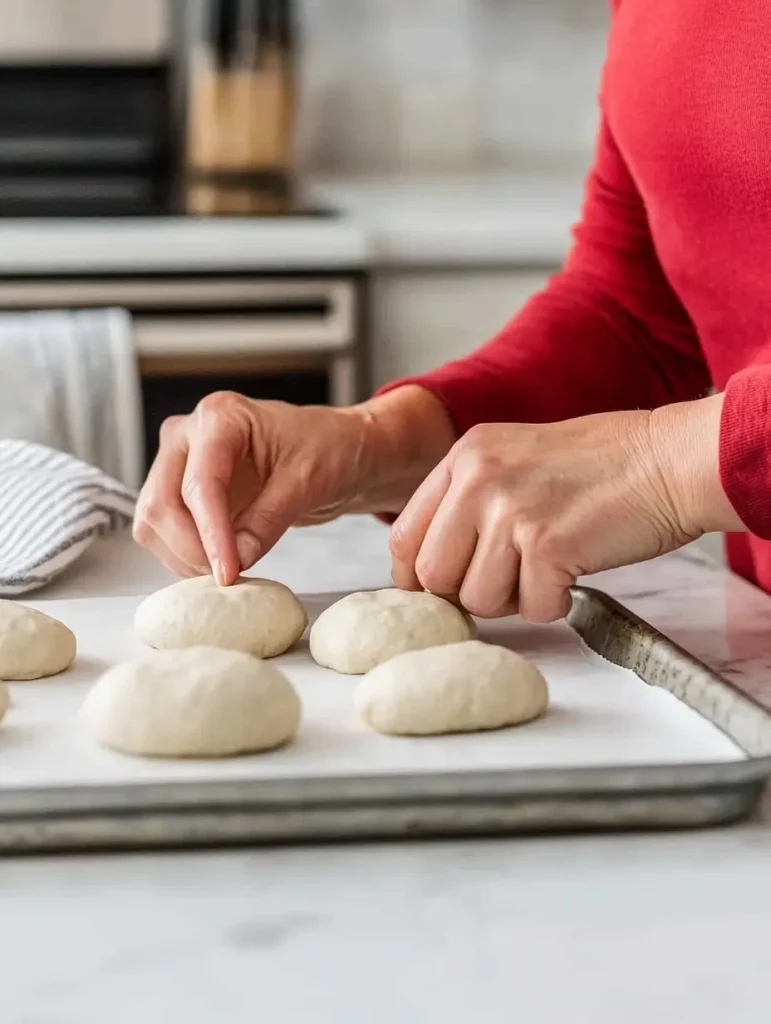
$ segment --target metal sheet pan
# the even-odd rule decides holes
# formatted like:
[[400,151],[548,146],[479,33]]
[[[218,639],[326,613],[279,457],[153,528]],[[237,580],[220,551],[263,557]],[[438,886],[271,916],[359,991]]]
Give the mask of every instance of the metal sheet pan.
[[0,852],[15,852],[212,845],[608,829],[696,827],[730,822],[752,812],[771,773],[771,715],[768,709],[720,677],[605,594],[577,586],[568,622],[590,649],[615,664],[633,671],[648,684],[666,689],[729,736],[747,756],[742,759],[699,763],[650,764],[567,768],[561,767],[344,775],[238,778],[122,784],[0,787]]

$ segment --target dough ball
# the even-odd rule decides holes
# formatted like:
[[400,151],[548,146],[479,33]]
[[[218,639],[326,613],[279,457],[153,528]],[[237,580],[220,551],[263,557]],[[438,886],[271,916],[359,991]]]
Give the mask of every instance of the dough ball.
[[0,722],[1,722],[9,706],[10,700],[8,687],[4,682],[0,680]]
[[288,741],[296,731],[301,715],[300,701],[290,682],[276,667],[244,653],[215,647],[193,647],[183,650],[153,652],[137,662],[116,665],[103,674],[91,688],[79,712],[80,721],[100,744],[123,752],[147,757],[221,757],[272,749]]
[[425,592],[408,592],[397,589],[384,589],[379,591],[355,593],[345,597],[324,611],[315,622],[310,632],[310,652],[318,664],[346,674],[362,674],[401,653],[467,640],[476,635],[473,621],[462,611],[444,599]]
[[13,680],[25,680],[36,679],[57,674],[69,667],[75,658],[77,645],[75,636],[70,629],[61,622],[41,612],[10,600],[0,600],[0,679]]
[[548,705],[548,692],[545,679],[535,665],[509,649],[474,640],[403,654],[371,670],[357,687],[355,698],[357,709],[365,722],[378,732],[401,735],[425,735],[488,730],[525,722],[542,714]]
[[212,576],[202,576],[177,582],[151,595],[140,604],[135,613],[135,631],[139,638],[151,647],[162,649],[206,645],[242,651],[260,658],[267,658],[282,654],[298,640],[307,625],[307,616],[303,607],[290,589],[272,580],[242,577],[234,586],[219,587]]

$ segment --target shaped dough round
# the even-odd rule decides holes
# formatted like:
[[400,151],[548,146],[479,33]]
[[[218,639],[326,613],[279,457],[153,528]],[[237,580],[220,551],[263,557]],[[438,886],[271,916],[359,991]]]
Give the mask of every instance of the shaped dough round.
[[465,613],[444,599],[426,592],[409,592],[396,589],[384,589],[379,591],[355,593],[345,597],[322,612],[310,631],[310,652],[317,663],[341,673],[352,674],[365,673],[387,660],[405,652],[468,640],[475,635],[474,623]]
[[150,757],[221,757],[272,749],[290,740],[300,721],[301,703],[290,682],[276,667],[244,653],[215,647],[193,647],[183,650],[153,652],[137,662],[119,664],[102,675],[92,687],[80,708],[79,719],[100,744],[123,752]]
[[13,680],[26,680],[42,678],[60,673],[70,666],[75,657],[77,645],[75,636],[70,629],[61,622],[37,610],[10,600],[0,600],[0,679]]
[[0,680],[0,722],[1,722],[9,706],[10,700],[8,687],[4,682]]
[[548,690],[544,677],[535,665],[509,649],[474,640],[403,654],[375,668],[366,675],[357,688],[355,698],[357,708],[364,721],[377,732],[401,735],[425,735],[488,730],[522,723],[535,718],[545,712],[548,702]]
[[306,612],[291,590],[277,581],[242,577],[234,586],[219,587],[212,576],[201,576],[177,582],[149,596],[138,606],[135,616],[135,631],[139,638],[151,647],[162,649],[207,645],[242,651],[260,658],[267,658],[282,654],[298,640],[307,625]]

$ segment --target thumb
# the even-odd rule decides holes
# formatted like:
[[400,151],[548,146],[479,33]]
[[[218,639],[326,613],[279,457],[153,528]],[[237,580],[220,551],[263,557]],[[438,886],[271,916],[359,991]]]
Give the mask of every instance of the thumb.
[[292,474],[279,472],[272,475],[256,500],[238,516],[235,522],[236,543],[242,569],[250,568],[272,548],[286,531],[307,511],[307,501],[302,488]]

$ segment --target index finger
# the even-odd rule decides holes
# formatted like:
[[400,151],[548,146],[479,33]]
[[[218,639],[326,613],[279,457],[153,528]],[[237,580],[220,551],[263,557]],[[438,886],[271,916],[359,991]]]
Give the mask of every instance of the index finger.
[[396,586],[408,590],[422,590],[416,571],[416,561],[428,529],[450,485],[451,477],[447,460],[443,459],[431,472],[414,493],[390,530],[389,543],[392,560],[392,579]]
[[193,518],[217,584],[224,586],[232,584],[240,575],[240,563],[227,491],[239,454],[237,445],[229,438],[213,436],[205,430],[193,432],[182,484],[182,497]]

